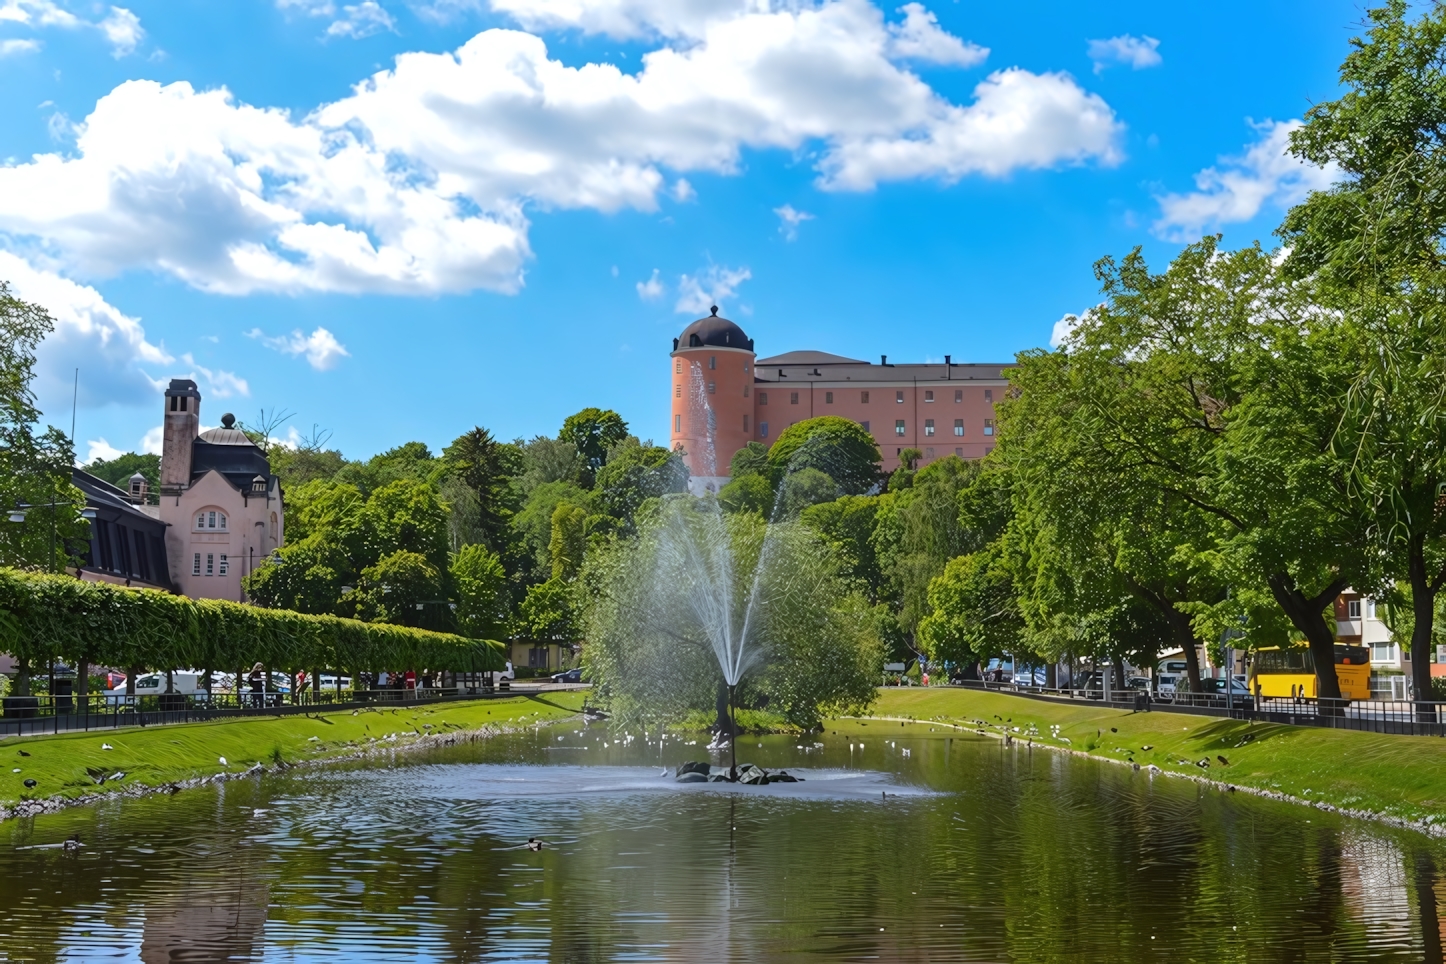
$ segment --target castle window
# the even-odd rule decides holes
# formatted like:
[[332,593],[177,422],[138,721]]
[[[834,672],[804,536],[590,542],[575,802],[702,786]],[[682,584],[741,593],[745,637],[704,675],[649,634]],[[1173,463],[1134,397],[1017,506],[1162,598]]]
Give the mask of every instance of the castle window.
[[225,530],[227,527],[227,521],[224,513],[218,513],[218,528]]
[[187,399],[184,395],[179,398],[180,408],[180,412],[187,412]]
[[924,401],[927,403],[932,403],[934,400],[934,392],[931,390],[926,390],[925,395]]
[[906,433],[906,424],[904,419],[898,419],[895,424],[895,432],[896,436],[904,436]]
[[954,403],[961,403],[963,400],[963,394],[962,390],[955,390],[954,397]]
[[825,392],[825,400],[826,404],[833,404],[834,400],[832,392]]
[[988,402],[992,402],[992,390],[986,388],[984,395],[985,401]]
[[206,556],[206,568],[205,575],[209,577],[214,575],[214,554],[207,553]]
[[869,404],[869,391],[861,391],[861,404]]
[[193,569],[192,573],[195,577],[201,575],[201,557],[200,553],[195,553],[193,560]]
[[675,373],[681,373],[682,367],[681,359],[675,359]]
[[681,398],[681,389],[682,387],[681,382],[675,384],[675,398]]
[[935,452],[934,448],[930,447],[926,447],[925,452],[925,457],[931,459],[935,457]]
[[870,432],[870,425],[869,421],[864,421],[860,423],[865,432]]
[[964,434],[964,423],[963,419],[955,419],[954,424],[953,435],[962,437]]
[[674,434],[681,434],[681,415],[675,415]]
[[896,392],[896,403],[904,403],[904,393],[901,389]]
[[716,356],[710,356],[709,361],[709,370],[716,370]]
[[709,394],[716,394],[716,382],[710,381],[707,389]]
[[799,401],[799,392],[790,392],[790,404],[798,405]]
[[170,402],[169,409],[173,412],[178,411],[178,401],[177,397],[173,396],[170,398]]
[[768,405],[768,396],[767,392],[760,392],[758,399],[758,405]]
[[205,513],[202,513],[197,516],[196,527],[198,529],[205,529]]
[[935,433],[934,419],[926,419],[924,433],[927,436],[933,436]]
[[763,438],[768,438],[768,422],[763,421],[759,423],[760,437]]
[[746,414],[743,417],[743,429],[746,434],[750,429],[750,416]]
[[963,458],[964,452],[963,447],[956,447],[955,451],[955,455],[958,457]]
[[221,576],[226,576],[228,572],[228,559],[227,554],[220,554],[219,561],[219,569],[218,574]]
[[984,435],[991,436],[994,434],[994,425],[993,420],[985,419]]
[[743,393],[745,398],[750,397],[750,392],[751,386],[746,384],[745,384]]

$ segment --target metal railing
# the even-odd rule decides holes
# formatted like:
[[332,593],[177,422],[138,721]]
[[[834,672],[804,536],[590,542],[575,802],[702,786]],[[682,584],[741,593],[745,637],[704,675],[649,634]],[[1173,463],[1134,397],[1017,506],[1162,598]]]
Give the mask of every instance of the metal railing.
[[112,729],[133,726],[165,725],[239,716],[272,716],[373,706],[391,707],[406,704],[424,704],[477,699],[579,688],[576,684],[539,683],[514,689],[505,681],[493,687],[485,684],[439,687],[325,690],[319,693],[308,689],[297,692],[228,692],[118,696],[108,694],[7,696],[0,700],[0,737]]

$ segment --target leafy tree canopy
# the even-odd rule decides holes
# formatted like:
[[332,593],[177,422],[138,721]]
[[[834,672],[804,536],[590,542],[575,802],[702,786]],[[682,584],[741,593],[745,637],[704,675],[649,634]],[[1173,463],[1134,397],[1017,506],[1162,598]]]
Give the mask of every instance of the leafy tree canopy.
[[809,468],[817,469],[832,477],[844,494],[860,495],[869,492],[879,481],[880,453],[872,435],[856,422],[837,416],[823,416],[802,421],[784,430],[769,451],[769,468],[776,480],[781,480],[787,473]]

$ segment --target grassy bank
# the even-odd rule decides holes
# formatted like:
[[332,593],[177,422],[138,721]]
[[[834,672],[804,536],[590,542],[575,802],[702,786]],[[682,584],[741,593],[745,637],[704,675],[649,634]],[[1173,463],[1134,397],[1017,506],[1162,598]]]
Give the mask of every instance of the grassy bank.
[[[0,808],[28,799],[96,797],[140,784],[156,787],[220,773],[243,771],[257,763],[270,764],[344,756],[385,741],[383,745],[403,745],[429,733],[470,731],[490,725],[517,725],[561,719],[580,710],[584,692],[552,692],[543,694],[425,706],[383,706],[356,711],[277,717],[236,718],[203,723],[18,738],[0,738]],[[88,770],[107,775],[124,772],[124,778],[97,785]],[[32,789],[23,784],[28,778],[37,781]]]
[[1259,723],[1163,712],[1134,713],[1081,703],[1055,704],[997,693],[951,688],[881,690],[873,715],[961,724],[999,734],[1006,729],[1013,738],[1083,752],[1107,759],[1156,766],[1167,772],[1203,777],[1236,786],[1282,794],[1306,801],[1413,822],[1429,819],[1446,823],[1446,738],[1394,736],[1331,729]]

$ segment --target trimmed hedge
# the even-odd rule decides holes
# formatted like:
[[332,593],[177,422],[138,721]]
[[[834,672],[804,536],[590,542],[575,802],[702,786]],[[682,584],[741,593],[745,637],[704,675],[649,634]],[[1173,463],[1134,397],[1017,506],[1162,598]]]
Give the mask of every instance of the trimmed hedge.
[[54,659],[72,663],[149,669],[200,668],[230,671],[259,662],[277,670],[326,669],[350,671],[421,668],[464,672],[503,668],[503,644],[414,628],[263,608],[218,600],[194,600],[156,590],[127,588],[68,577],[0,568],[0,652],[8,652],[36,669]]

